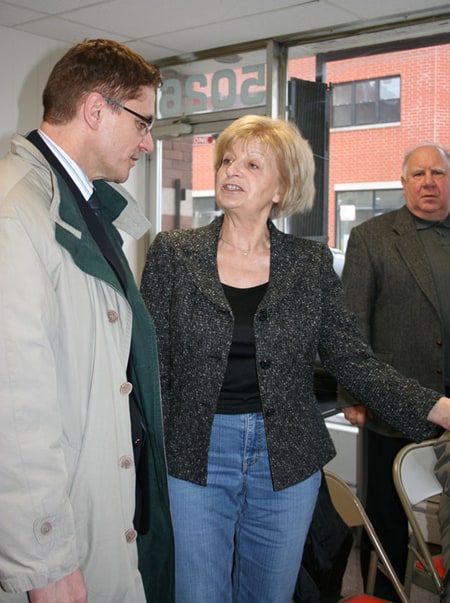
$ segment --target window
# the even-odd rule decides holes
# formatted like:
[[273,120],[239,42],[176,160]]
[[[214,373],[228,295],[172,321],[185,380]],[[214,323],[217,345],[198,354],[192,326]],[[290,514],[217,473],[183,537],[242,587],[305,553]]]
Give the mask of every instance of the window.
[[332,127],[343,127],[382,123],[400,122],[400,76],[386,78],[380,78],[333,85],[332,118]]
[[336,244],[340,249],[345,250],[349,234],[352,228],[360,224],[370,218],[402,207],[404,203],[403,189],[366,190],[362,190],[342,191],[336,192],[336,207],[337,211],[336,222]]

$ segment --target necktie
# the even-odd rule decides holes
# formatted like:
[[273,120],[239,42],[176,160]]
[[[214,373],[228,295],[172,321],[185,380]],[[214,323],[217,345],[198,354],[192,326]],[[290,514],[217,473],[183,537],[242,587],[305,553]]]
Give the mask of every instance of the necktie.
[[95,189],[92,194],[88,200],[88,202],[91,208],[97,217],[98,218],[102,217],[101,216],[100,202],[96,194]]

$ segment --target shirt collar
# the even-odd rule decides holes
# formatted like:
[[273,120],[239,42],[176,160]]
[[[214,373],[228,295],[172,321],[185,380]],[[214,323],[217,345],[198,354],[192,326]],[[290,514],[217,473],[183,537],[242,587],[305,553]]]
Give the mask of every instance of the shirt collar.
[[438,227],[450,229],[450,215],[443,221],[431,221],[423,219],[415,215],[410,212],[412,216],[418,231],[426,230],[433,227],[437,226]]
[[85,199],[88,200],[93,191],[93,186],[91,181],[87,177],[83,170],[80,167],[67,153],[42,131],[38,130],[39,134],[44,140],[69,174]]

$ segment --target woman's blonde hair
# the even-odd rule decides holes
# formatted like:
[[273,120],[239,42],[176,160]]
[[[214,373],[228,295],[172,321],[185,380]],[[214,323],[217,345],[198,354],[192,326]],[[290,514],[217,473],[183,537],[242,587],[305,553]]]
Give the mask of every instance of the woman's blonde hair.
[[312,208],[315,193],[314,178],[315,167],[313,153],[307,140],[303,138],[295,124],[284,120],[257,115],[248,115],[236,120],[221,133],[216,141],[214,155],[214,168],[216,175],[222,163],[224,155],[233,145],[237,141],[241,141],[245,144],[255,140],[259,141],[274,153],[279,175],[282,192],[282,201],[272,206],[271,219],[290,216],[296,213],[305,213]]

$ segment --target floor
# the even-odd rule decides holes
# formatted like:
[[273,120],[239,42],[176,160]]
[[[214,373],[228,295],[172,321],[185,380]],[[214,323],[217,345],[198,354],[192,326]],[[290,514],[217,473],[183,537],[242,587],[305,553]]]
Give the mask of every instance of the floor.
[[[342,591],[342,595],[345,596],[358,592],[362,592],[362,580],[359,567],[359,549],[355,546],[352,551],[348,562],[346,572],[344,576]],[[439,597],[422,589],[413,586],[411,593],[411,603],[439,603]]]

